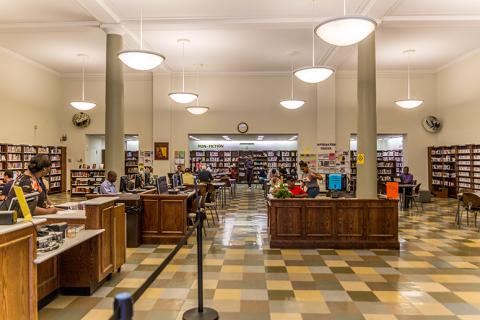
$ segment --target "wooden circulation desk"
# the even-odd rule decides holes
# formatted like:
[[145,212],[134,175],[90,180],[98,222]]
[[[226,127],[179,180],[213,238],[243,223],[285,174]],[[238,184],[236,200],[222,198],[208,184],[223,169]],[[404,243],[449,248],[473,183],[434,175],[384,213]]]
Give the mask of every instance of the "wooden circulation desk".
[[63,222],[70,224],[85,224],[85,230],[80,232],[76,238],[67,239],[59,248],[48,253],[37,254],[36,233],[31,223],[19,223],[9,226],[0,226],[0,259],[1,263],[0,292],[6,299],[0,299],[0,320],[21,319],[37,319],[37,301],[42,305],[55,296],[59,291],[65,294],[88,295],[92,293],[114,272],[120,268],[125,261],[126,254],[125,243],[125,216],[123,204],[115,206],[113,198],[100,198],[86,203],[86,210],[53,215],[38,216],[33,219],[34,224],[41,224]]
[[277,199],[269,198],[268,203],[268,217],[270,240],[270,248],[316,248],[361,249],[399,249],[398,232],[398,200],[374,199],[336,199],[326,198],[304,199],[293,198],[289,199]]
[[195,193],[194,191],[187,191],[187,192],[176,194],[141,194],[143,209],[141,222],[142,230],[141,234],[142,238],[142,243],[147,244],[176,244],[186,234],[187,228],[187,223],[189,204]]

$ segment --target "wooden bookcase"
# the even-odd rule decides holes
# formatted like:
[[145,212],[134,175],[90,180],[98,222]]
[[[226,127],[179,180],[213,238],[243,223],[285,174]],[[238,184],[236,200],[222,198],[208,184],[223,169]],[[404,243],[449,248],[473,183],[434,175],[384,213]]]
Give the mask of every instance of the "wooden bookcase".
[[50,174],[45,177],[49,184],[50,188],[49,193],[52,194],[66,191],[66,147],[46,146],[21,145],[11,144],[0,144],[0,179],[2,179],[1,183],[3,184],[3,177],[5,170],[12,170],[17,176],[23,173],[24,170],[28,169],[28,165],[32,157],[38,154],[45,154],[49,156],[52,162],[52,168]]
[[[377,182],[382,183],[392,181],[402,173],[403,163],[403,150],[377,150]],[[350,176],[350,190],[352,191],[356,190],[356,174],[357,166],[356,162],[357,158],[357,151],[352,150],[350,156],[350,167],[351,171]]]
[[245,162],[248,157],[251,156],[254,163],[254,175],[257,176],[261,168],[266,165],[270,171],[270,169],[280,167],[280,163],[285,163],[287,168],[287,169],[296,168],[297,158],[297,151],[276,151],[272,150],[266,151],[210,151],[192,150],[190,153],[190,164],[191,168],[195,168],[197,164],[201,162],[212,167],[212,169],[216,169],[225,170],[229,168],[234,164],[239,168],[239,182],[246,182],[246,173]]
[[480,145],[475,145],[462,145],[431,147],[428,148],[428,156],[429,178],[430,191],[440,197],[445,196],[455,197],[460,189],[471,189],[475,191],[480,191]]
[[95,188],[98,188],[105,179],[105,169],[71,169],[70,172],[70,190],[72,196],[81,196],[89,193],[93,193]]
[[130,179],[134,178],[135,174],[139,174],[138,165],[139,151],[125,151],[125,175],[127,175]]

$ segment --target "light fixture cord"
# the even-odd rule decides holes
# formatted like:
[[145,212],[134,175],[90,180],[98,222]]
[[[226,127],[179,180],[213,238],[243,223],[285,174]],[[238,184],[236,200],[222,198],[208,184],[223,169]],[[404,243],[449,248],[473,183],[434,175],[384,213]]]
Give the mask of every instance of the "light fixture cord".
[[[197,68],[197,77],[196,81],[197,93],[199,93],[199,71],[201,66],[200,64]],[[196,102],[197,108],[199,105],[199,97],[197,97]]]
[[86,100],[85,99],[85,83],[84,79],[85,67],[85,62],[86,58],[84,55],[82,58],[82,101]]
[[312,65],[314,68],[315,64],[315,29],[314,24],[315,6],[315,0],[312,1],[313,5],[313,9],[312,14],[313,12],[312,21]]
[[185,42],[182,42],[182,92],[185,92]]
[[407,52],[408,65],[407,70],[407,98],[410,99],[410,52]]
[[343,11],[345,17],[346,15],[346,0],[344,0],[343,3]]
[[140,12],[141,10],[140,15],[140,48],[143,49],[143,10],[141,7]]
[[294,66],[292,62],[291,67],[291,100],[295,100],[293,99],[294,95],[294,81],[293,77],[294,71]]

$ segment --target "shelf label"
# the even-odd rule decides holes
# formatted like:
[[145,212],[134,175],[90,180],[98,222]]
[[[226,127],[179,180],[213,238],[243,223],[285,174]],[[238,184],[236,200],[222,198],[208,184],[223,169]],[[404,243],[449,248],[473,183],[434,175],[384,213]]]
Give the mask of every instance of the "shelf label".
[[359,153],[357,157],[357,164],[361,165],[365,164],[365,154],[363,153]]

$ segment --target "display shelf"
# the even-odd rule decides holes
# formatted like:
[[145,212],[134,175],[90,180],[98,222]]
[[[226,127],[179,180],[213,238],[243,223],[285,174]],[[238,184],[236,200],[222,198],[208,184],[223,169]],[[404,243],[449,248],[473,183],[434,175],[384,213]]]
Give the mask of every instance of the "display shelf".
[[135,175],[139,173],[138,166],[139,151],[125,151],[125,172],[124,172],[130,179],[134,178]]
[[84,195],[88,193],[93,193],[95,188],[98,188],[105,179],[105,170],[101,169],[72,169],[70,172],[70,191],[72,195]]

